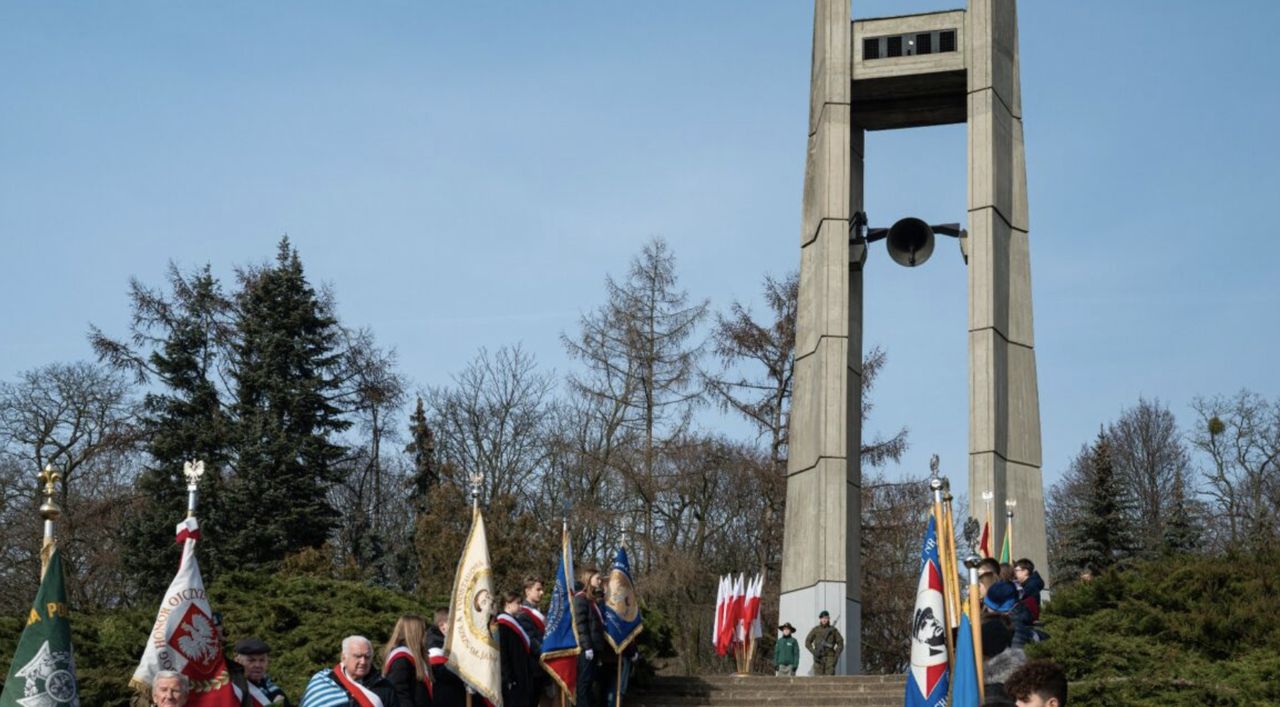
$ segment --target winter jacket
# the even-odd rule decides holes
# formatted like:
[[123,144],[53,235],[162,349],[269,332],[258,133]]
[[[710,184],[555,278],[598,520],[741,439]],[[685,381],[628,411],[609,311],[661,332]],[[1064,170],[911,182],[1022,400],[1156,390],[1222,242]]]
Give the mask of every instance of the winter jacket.
[[775,666],[791,666],[798,669],[799,663],[799,644],[797,639],[792,636],[785,635],[778,638],[775,648],[774,662]]

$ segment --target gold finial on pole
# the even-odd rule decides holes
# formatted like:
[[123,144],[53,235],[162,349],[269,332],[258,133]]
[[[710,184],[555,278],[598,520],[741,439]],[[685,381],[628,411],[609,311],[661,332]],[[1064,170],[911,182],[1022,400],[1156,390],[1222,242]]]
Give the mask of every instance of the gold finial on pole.
[[475,472],[470,477],[471,496],[473,511],[478,510],[478,502],[481,486],[485,478],[483,473]]
[[204,463],[201,459],[184,462],[184,475],[187,481],[188,499],[187,517],[195,517],[199,482],[204,473]]
[[62,477],[54,468],[52,464],[47,464],[37,477],[43,486],[44,501],[39,508],[40,514],[44,521],[43,526],[43,540],[41,552],[41,578],[47,568],[54,542],[54,522],[60,517],[62,510],[54,498],[57,483]]

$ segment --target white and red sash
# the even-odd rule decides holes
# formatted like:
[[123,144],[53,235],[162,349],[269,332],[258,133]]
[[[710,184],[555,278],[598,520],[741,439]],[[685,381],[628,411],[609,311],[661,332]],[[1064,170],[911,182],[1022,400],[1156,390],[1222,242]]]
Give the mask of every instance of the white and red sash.
[[501,613],[497,618],[497,623],[501,626],[505,626],[516,633],[520,638],[527,653],[531,644],[529,636],[514,617],[506,613]]
[[[262,707],[267,707],[271,704],[264,692],[250,681],[246,680],[246,682],[251,700],[254,705],[258,705]],[[237,702],[242,702],[243,698],[243,693],[238,685],[233,682],[232,685]]]
[[[383,672],[384,676],[389,674],[392,663],[398,659],[404,659],[408,661],[413,668],[416,676],[418,668],[417,660],[413,653],[405,646],[397,646],[388,654],[384,663]],[[424,666],[422,682],[428,691],[429,695],[433,696],[433,685],[431,679],[431,671],[429,666]]]
[[354,680],[347,676],[340,663],[333,668],[334,678],[350,695],[361,707],[384,707],[383,703],[377,695]]
[[522,605],[521,611],[530,617],[533,622],[538,628],[539,631],[545,633],[546,627],[546,617],[535,607],[527,605]]
[[428,661],[431,666],[444,666],[447,662],[447,656],[443,648],[433,647],[428,649]]

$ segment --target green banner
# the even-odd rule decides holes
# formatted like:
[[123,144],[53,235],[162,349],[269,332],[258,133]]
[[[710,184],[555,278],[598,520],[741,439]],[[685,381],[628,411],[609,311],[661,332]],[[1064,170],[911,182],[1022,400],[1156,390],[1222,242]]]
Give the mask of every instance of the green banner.
[[60,552],[55,547],[22,634],[0,696],[0,707],[79,707],[79,702],[71,640],[71,634]]

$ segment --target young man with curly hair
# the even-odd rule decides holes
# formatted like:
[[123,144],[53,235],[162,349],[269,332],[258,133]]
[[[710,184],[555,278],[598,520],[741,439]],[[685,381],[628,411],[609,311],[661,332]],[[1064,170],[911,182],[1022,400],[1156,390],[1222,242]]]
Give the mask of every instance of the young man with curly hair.
[[1034,660],[1028,662],[1014,672],[1003,684],[1008,695],[1016,700],[1017,707],[1067,707],[1067,680],[1063,669],[1055,663],[1043,660]]

